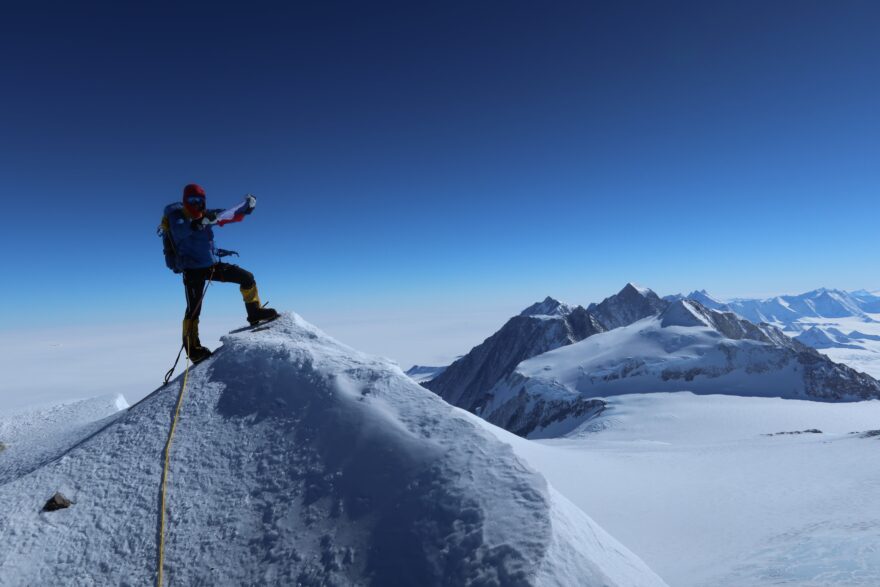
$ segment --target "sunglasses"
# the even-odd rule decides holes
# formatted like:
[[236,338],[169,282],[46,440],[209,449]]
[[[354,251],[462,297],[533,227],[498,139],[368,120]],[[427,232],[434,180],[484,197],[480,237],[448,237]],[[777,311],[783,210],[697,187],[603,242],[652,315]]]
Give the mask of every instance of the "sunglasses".
[[198,196],[191,196],[186,198],[186,203],[193,205],[199,205],[204,206],[205,202],[205,198]]

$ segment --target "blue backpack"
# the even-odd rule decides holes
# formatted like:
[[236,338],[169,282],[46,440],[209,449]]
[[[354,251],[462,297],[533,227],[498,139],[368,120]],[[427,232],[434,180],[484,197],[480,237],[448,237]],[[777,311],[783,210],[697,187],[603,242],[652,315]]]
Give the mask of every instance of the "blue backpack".
[[181,273],[179,260],[174,242],[171,235],[169,219],[168,218],[169,213],[183,208],[181,203],[169,204],[165,209],[161,222],[157,230],[157,235],[161,237],[163,242],[163,251],[166,266],[175,273]]

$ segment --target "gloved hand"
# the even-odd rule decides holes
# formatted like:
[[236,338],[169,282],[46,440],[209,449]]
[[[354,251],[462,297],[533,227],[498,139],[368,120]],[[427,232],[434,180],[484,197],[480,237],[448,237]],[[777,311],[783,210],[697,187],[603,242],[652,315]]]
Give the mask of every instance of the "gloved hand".
[[215,224],[217,221],[217,211],[213,210],[206,210],[201,218],[193,220],[191,223],[191,228],[194,230],[200,230],[208,225]]
[[221,258],[229,256],[234,256],[238,257],[239,253],[235,251],[231,250],[219,249],[220,248],[216,249],[216,253],[219,258]]
[[256,204],[256,197],[251,194],[247,194],[245,198],[246,202],[247,210],[245,213],[250,213],[255,208]]

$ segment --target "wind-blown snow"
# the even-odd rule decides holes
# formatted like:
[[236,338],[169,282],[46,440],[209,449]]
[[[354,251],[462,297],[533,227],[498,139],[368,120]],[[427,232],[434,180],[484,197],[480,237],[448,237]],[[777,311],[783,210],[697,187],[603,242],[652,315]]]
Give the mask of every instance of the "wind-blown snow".
[[[347,348],[295,316],[285,316],[268,326],[229,335],[213,357],[192,370],[172,453],[165,569],[168,584],[439,585],[556,585],[651,586],[664,584],[643,563],[554,490],[481,424],[414,383],[393,364]],[[155,574],[158,491],[164,442],[180,382],[179,378],[89,434],[64,454],[0,485],[0,536],[0,585],[150,584]],[[70,509],[40,514],[44,501],[59,490],[75,502]]]

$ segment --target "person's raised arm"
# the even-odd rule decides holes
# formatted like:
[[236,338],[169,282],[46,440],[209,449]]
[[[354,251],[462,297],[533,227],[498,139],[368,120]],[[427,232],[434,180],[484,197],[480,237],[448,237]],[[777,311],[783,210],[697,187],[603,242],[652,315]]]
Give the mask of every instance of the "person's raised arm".
[[251,194],[247,194],[245,198],[240,204],[228,209],[220,211],[216,211],[215,220],[210,223],[215,223],[219,226],[235,222],[240,222],[255,209],[256,203],[256,197]]

